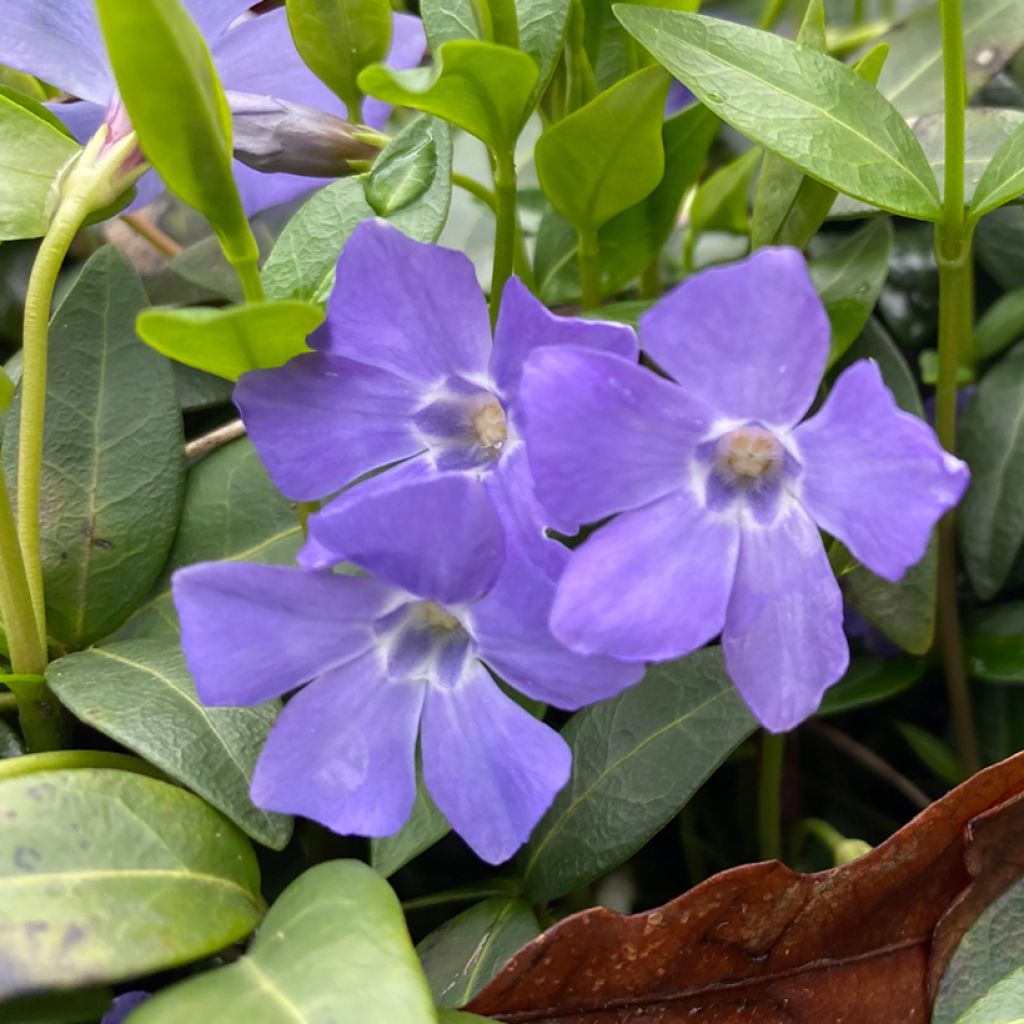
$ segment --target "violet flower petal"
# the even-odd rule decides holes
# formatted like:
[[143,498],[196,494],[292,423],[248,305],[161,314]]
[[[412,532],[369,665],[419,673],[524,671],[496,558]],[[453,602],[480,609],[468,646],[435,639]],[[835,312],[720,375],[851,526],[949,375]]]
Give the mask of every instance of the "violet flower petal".
[[178,570],[172,577],[172,594],[181,625],[184,653],[202,701],[209,705],[252,705],[279,696],[328,668],[357,657],[373,644],[372,621],[393,598],[392,589],[377,581],[351,576],[307,573],[289,567],[228,562],[205,562]]
[[429,687],[423,713],[421,741],[424,779],[433,800],[452,826],[482,860],[494,865],[505,861],[519,849],[570,776],[571,754],[565,740],[502,693],[483,666],[477,661],[454,688]]
[[423,451],[425,446],[413,428],[412,419],[420,400],[417,389],[406,379],[389,372],[329,354],[315,353],[299,355],[282,367],[245,373],[239,380],[233,396],[254,444],[275,485],[291,500],[316,500],[345,486],[364,473]]
[[261,211],[290,201],[311,192],[315,189],[336,179],[310,177],[279,172],[269,173],[260,172],[235,159],[232,164],[233,172],[245,212],[250,217]]
[[518,278],[512,276],[506,284],[494,333],[494,344],[490,362],[491,375],[513,410],[517,407],[516,398],[524,365],[531,352],[542,346],[568,344],[613,353],[634,362],[638,359],[639,347],[635,333],[629,326],[608,321],[558,316],[550,312],[526,287]]
[[151,993],[139,990],[126,992],[116,996],[99,1024],[123,1024],[133,1010],[151,998]]
[[803,466],[801,501],[822,529],[842,540],[865,566],[887,579],[898,580],[908,568],[923,557],[931,533],[940,516],[958,502],[969,480],[968,466],[943,450],[931,429],[922,420],[898,408],[875,363],[865,360],[852,365],[838,378],[820,412],[793,431]]
[[352,234],[340,256],[335,287],[328,305],[327,321],[310,339],[314,347],[385,369],[426,385],[436,385],[449,376],[480,377],[486,374],[491,335],[486,304],[470,261],[462,253],[414,241],[381,219],[364,220]]
[[50,111],[64,123],[76,140],[84,145],[96,132],[104,119],[106,107],[102,105],[84,100],[72,102],[49,102],[45,104]]
[[[310,538],[321,548],[334,553],[336,561],[351,561],[376,577],[421,598],[449,605],[480,596],[494,584],[506,555],[503,525],[480,481],[458,472],[409,483],[397,479],[394,486],[352,489],[350,501],[332,505],[309,519]],[[308,566],[309,553],[302,552],[299,561]]]
[[548,622],[556,586],[540,569],[524,559],[509,559],[494,589],[471,607],[471,630],[481,658],[515,689],[532,698],[569,710],[612,697],[640,681],[644,671],[643,664],[628,663],[602,656],[581,655],[568,649],[551,634]]
[[594,534],[573,555],[557,589],[551,620],[554,635],[581,653],[601,653],[632,661],[660,661],[682,656],[705,644],[722,630],[739,548],[739,528],[734,519],[712,515],[703,509],[689,490],[681,489],[651,504],[623,514]]
[[682,486],[689,453],[710,424],[709,417],[672,383],[619,356],[570,346],[545,346],[532,353],[524,369],[521,396],[528,455],[538,498],[549,514],[554,527],[564,533],[574,533],[580,523],[594,521],[620,510],[639,507]]
[[253,6],[252,0],[183,0],[197,26],[209,42],[216,40],[243,14]]
[[829,349],[830,324],[801,254],[794,248],[766,248],[737,263],[708,269],[683,282],[640,318],[641,347],[692,397],[722,417],[759,421],[770,427],[787,427],[797,422],[810,407],[823,373]]
[[259,808],[308,817],[343,835],[386,836],[400,829],[411,812],[416,793],[415,746],[425,687],[422,681],[389,678],[376,652],[372,652],[325,674],[296,694],[285,706],[274,725],[258,761],[251,786],[251,797]]
[[726,618],[722,644],[729,674],[753,714],[769,731],[780,732],[794,728],[816,710],[826,689],[844,675],[850,657],[844,631],[842,598],[817,529],[801,506],[791,501],[771,525],[743,528],[733,590]]

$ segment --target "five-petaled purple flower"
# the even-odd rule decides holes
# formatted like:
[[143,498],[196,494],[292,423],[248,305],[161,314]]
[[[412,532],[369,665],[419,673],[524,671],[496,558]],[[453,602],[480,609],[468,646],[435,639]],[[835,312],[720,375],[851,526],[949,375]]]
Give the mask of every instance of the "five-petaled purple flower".
[[[117,111],[116,85],[96,16],[95,0],[0,0],[0,16],[5,30],[0,36],[0,63],[31,74],[77,97],[79,102],[50,104],[78,140],[84,142],[96,132],[107,110]],[[305,66],[293,45],[284,8],[239,21],[252,5],[252,0],[182,0],[210,45],[211,53],[225,89],[230,93],[269,95],[345,117],[344,104]],[[319,180],[290,174],[263,174],[235,161],[235,175],[246,210],[251,213],[290,199],[314,187]],[[422,58],[426,44],[421,22],[411,15],[395,14],[390,64],[397,68],[414,67]],[[382,127],[391,109],[376,100],[367,99],[363,118],[370,127]],[[152,173],[140,180],[137,204],[151,200],[160,189],[159,179]]]
[[634,331],[620,324],[554,316],[514,277],[506,285],[492,344],[487,307],[470,261],[460,253],[413,241],[382,220],[361,223],[342,251],[325,324],[310,340],[317,352],[298,356],[283,367],[243,375],[234,394],[249,433],[275,484],[290,498],[303,501],[324,498],[377,468],[400,463],[379,476],[349,489],[310,520],[310,540],[299,559],[308,568],[332,564],[344,539],[339,519],[351,502],[363,500],[376,487],[453,473],[466,474],[488,491],[505,524],[510,552],[525,552],[555,578],[565,561],[562,548],[543,534],[549,521],[535,499],[523,442],[519,391],[523,362],[535,348],[565,345],[583,346],[635,361],[638,348]]
[[569,775],[571,754],[561,737],[504,694],[487,669],[529,697],[570,710],[611,696],[638,681],[643,668],[604,657],[575,655],[551,636],[547,625],[555,584],[528,560],[496,558],[505,543],[503,528],[487,493],[464,473],[381,489],[337,514],[339,535],[347,539],[338,554],[371,575],[359,576],[227,562],[202,563],[176,572],[172,589],[182,628],[183,645],[203,702],[214,705],[258,704],[314,680],[284,705],[256,767],[251,796],[260,807],[310,817],[341,833],[383,837],[398,830],[409,815],[416,794],[415,750],[419,733],[424,780],[440,811],[483,860],[500,864],[523,843]]
[[721,634],[728,672],[756,717],[773,732],[790,729],[816,710],[824,690],[842,676],[848,661],[840,593],[817,529],[840,539],[867,568],[892,581],[922,557],[935,521],[958,501],[968,481],[967,466],[942,450],[927,424],[897,408],[873,361],[858,362],[840,375],[820,410],[802,424],[826,368],[830,332],[828,319],[798,251],[772,248],[728,267],[709,269],[678,286],[640,319],[641,347],[673,380],[667,380],[614,354],[565,347],[541,349],[529,358],[521,386],[527,449],[538,495],[556,528],[564,532],[622,512],[579,547],[559,581],[552,614],[552,632],[575,650],[639,661],[668,659],[686,654]]

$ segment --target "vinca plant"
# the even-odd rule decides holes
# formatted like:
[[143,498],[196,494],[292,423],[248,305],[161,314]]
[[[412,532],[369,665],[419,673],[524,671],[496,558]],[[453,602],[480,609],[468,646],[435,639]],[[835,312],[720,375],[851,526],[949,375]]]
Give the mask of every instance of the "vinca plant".
[[1024,206],[1024,0],[0,0],[0,1024],[405,1024],[707,1022],[1014,1024],[1024,1017]]

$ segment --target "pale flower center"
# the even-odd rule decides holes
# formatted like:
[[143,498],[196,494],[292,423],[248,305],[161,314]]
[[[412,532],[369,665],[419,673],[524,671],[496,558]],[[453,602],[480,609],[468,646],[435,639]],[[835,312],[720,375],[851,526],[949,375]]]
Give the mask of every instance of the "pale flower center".
[[437,631],[452,632],[461,627],[460,620],[435,602],[427,601],[420,603],[419,609],[424,625]]
[[493,399],[480,407],[472,416],[472,428],[481,448],[499,450],[508,439],[508,428],[503,410],[499,402]]
[[784,458],[784,448],[772,433],[758,426],[749,425],[732,430],[721,437],[715,445],[714,461],[717,469],[727,481],[735,483],[751,483],[776,477],[782,469]]

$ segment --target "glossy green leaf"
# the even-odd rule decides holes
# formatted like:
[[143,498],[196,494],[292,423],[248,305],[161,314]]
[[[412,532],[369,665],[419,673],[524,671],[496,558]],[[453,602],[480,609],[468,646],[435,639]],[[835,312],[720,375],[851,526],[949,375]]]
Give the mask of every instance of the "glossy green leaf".
[[671,819],[726,757],[755,727],[755,722],[727,676],[719,648],[710,648],[673,662],[652,666],[641,683],[617,697],[577,712],[563,732],[575,756],[570,781],[559,794],[520,855],[520,865],[532,902],[542,902],[565,894],[618,866]]
[[540,927],[532,908],[520,899],[498,896],[486,900],[448,920],[419,943],[417,950],[438,1008],[457,1008],[466,1004],[488,984],[511,956],[540,933]]
[[386,882],[364,864],[354,861],[332,861],[313,867],[292,883],[276,901],[247,954],[234,964],[187,980],[165,990],[132,1014],[132,1024],[181,1024],[185,1021],[244,1021],[248,1024],[326,1024],[349,1022],[364,1024],[436,1024],[437,1015],[407,931],[399,902]]
[[957,519],[965,566],[975,591],[985,599],[993,597],[1004,584],[1024,539],[1024,450],[1024,347],[1018,346],[996,364],[982,379],[977,391],[960,420],[959,454],[970,464],[971,482],[958,512]]
[[207,956],[248,934],[260,919],[259,871],[251,849],[242,833],[197,797],[174,786],[140,775],[116,770],[80,769],[33,774],[0,781],[0,904],[0,998],[131,978]]
[[392,10],[389,0],[287,0],[286,7],[289,26],[296,48],[309,68],[343,100],[353,122],[359,122],[362,96],[357,84],[358,75],[366,66],[385,60],[390,47],[392,32]]
[[945,783],[951,786],[957,785],[964,780],[964,772],[953,749],[945,742],[931,733],[911,723],[897,722],[896,727],[920,762]]
[[749,233],[750,225],[748,212],[751,183],[761,157],[760,149],[753,148],[719,169],[702,183],[695,195],[689,213],[689,223],[684,246],[684,266],[691,272],[694,268],[695,253],[698,240],[704,232],[714,230],[743,235]]
[[146,636],[177,636],[178,625],[170,593],[170,577],[175,569],[205,560],[223,560],[291,564],[302,542],[302,532],[295,510],[273,485],[248,438],[241,438],[203,458],[189,470],[180,524],[161,576],[148,596],[112,640]]
[[423,115],[409,124],[392,140],[377,159],[366,179],[366,200],[377,215],[384,217],[410,237],[426,242],[435,242],[446,222],[451,199],[452,180],[452,149],[451,130],[445,121]]
[[370,840],[370,863],[382,877],[388,878],[422,853],[434,845],[448,834],[450,827],[446,819],[437,808],[426,789],[422,779],[422,774],[418,771],[416,800],[409,818],[401,829],[393,835]]
[[619,5],[615,13],[627,30],[716,113],[742,133],[793,163],[808,175],[836,189],[884,209],[927,220],[937,219],[942,212],[933,173],[909,127],[877,90],[848,67],[824,55],[774,35],[737,24],[693,14]]
[[[155,582],[173,539],[184,489],[183,436],[171,364],[136,339],[134,320],[147,301],[139,279],[120,251],[109,246],[94,254],[53,316],[50,338],[42,480],[42,553],[49,634],[61,647],[81,647],[114,631],[124,622]],[[19,417],[16,411],[6,419],[3,455],[8,481],[16,478]],[[20,408],[20,391],[13,408]]]
[[920,659],[904,658],[856,657],[851,660],[849,668],[843,678],[827,691],[817,714],[823,717],[839,714],[884,702],[904,692],[921,679],[927,664]]
[[878,299],[887,277],[893,240],[892,226],[888,218],[878,218],[868,223],[858,231],[822,241],[812,252],[809,268],[812,279],[828,313],[832,329],[828,366],[833,365],[860,335]]
[[661,181],[664,170],[662,127],[669,79],[660,68],[650,67],[628,77],[546,130],[537,142],[535,154],[538,177],[543,190],[552,205],[583,234],[591,234],[613,217],[647,197]]
[[60,170],[80,149],[77,143],[57,128],[47,119],[5,92],[0,92],[0,240],[38,237],[45,233],[57,201],[57,180]]
[[277,701],[251,708],[202,706],[176,638],[170,638],[130,640],[74,654],[52,662],[46,671],[49,684],[66,708],[82,721],[145,759],[204,798],[257,841],[276,849],[284,848],[291,834],[291,819],[256,808],[248,796],[255,764],[280,707]]
[[[874,574],[858,563],[842,545],[836,544],[829,554],[845,596],[859,613],[893,642],[912,654],[923,654],[930,649],[934,635],[938,555],[936,539],[933,535],[923,560],[908,569],[901,581],[893,583]],[[889,334],[877,319],[870,318],[860,336],[834,368],[836,373],[859,359],[872,358],[878,363],[884,380],[902,409],[922,418],[924,412],[916,382],[904,358]]]
[[362,178],[346,178],[324,187],[311,197],[285,225],[261,272],[267,296],[278,299],[292,299],[324,306],[333,287],[337,260],[346,240],[360,222],[374,215],[374,211],[366,202]]
[[170,190],[207,217],[232,264],[255,264],[259,252],[246,218],[232,172],[231,120],[228,105],[207,45],[181,0],[97,0],[97,11],[121,98],[130,116],[142,148]]
[[968,671],[972,677],[995,682],[1024,683],[1024,600],[979,610],[969,615],[964,624],[964,640]]
[[1002,294],[981,316],[975,325],[974,334],[974,353],[978,360],[990,359],[1024,336],[1024,286]]
[[474,135],[496,152],[510,153],[531,110],[531,96],[539,74],[536,62],[527,54],[491,43],[457,40],[443,44],[437,56],[438,70],[421,69],[396,73],[381,64],[368,68],[360,75],[359,83],[366,93],[387,102],[410,107],[442,118]]
[[309,351],[306,339],[323,321],[324,315],[320,307],[301,300],[282,299],[221,308],[192,307],[177,309],[148,309],[139,316],[136,326],[139,336],[156,351],[181,363],[233,381],[247,371],[281,366],[294,356]]

